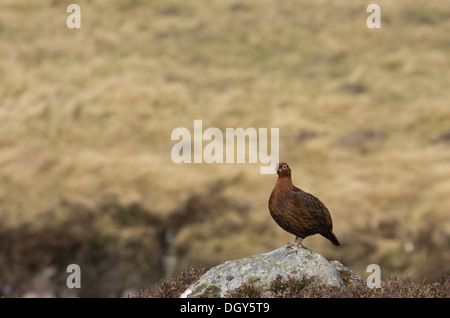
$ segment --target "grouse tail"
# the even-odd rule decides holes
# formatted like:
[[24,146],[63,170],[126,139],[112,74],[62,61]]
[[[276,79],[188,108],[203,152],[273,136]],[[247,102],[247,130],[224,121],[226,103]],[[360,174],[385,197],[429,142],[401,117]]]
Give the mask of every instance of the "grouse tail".
[[335,235],[332,231],[327,232],[324,236],[325,237],[329,240],[336,246],[340,246],[340,244],[336,236]]

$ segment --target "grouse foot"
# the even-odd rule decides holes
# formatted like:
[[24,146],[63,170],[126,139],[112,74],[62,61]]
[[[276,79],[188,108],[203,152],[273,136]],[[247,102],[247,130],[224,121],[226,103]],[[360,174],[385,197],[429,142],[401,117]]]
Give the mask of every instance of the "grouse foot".
[[302,244],[302,241],[303,239],[299,237],[296,237],[294,243],[288,243],[287,245],[287,249],[289,250],[287,254],[285,255],[288,255],[294,252],[296,252],[301,248],[305,249],[311,252],[313,252],[310,250]]

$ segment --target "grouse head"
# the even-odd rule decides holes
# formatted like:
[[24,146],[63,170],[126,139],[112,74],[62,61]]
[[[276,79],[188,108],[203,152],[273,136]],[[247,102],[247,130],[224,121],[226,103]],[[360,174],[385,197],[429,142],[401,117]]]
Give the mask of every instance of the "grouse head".
[[283,162],[282,162],[278,164],[277,173],[279,177],[290,177],[291,175],[291,170],[287,164]]

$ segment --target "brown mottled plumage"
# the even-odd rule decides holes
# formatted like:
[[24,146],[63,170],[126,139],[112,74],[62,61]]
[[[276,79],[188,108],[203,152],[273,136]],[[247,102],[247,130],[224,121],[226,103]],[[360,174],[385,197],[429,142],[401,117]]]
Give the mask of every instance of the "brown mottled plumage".
[[335,246],[341,245],[332,231],[332,221],[330,213],[324,204],[316,197],[294,186],[291,179],[291,171],[289,167],[286,163],[279,163],[277,171],[278,175],[278,179],[269,199],[269,208],[271,215],[279,226],[288,232],[296,236],[294,250],[303,247],[302,240],[307,237],[316,234],[320,234],[331,241]]

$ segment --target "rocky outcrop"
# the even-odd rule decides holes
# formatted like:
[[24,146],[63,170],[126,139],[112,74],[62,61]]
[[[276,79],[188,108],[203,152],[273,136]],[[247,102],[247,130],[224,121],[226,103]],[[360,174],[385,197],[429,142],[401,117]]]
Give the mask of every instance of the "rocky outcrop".
[[195,283],[191,284],[181,297],[192,297],[196,298],[209,297],[223,297],[230,291],[234,290],[239,287],[244,283],[248,282],[257,284],[263,288],[268,287],[273,280],[280,276],[287,279],[288,277],[302,279],[309,279],[330,287],[334,287],[343,288],[354,281],[363,281],[363,278],[354,273],[337,261],[330,262],[321,255],[314,253],[309,250],[302,248],[295,252],[288,254],[289,250],[286,245],[277,249],[267,253],[254,255],[244,258],[232,261],[228,261],[212,268],[202,276]]

